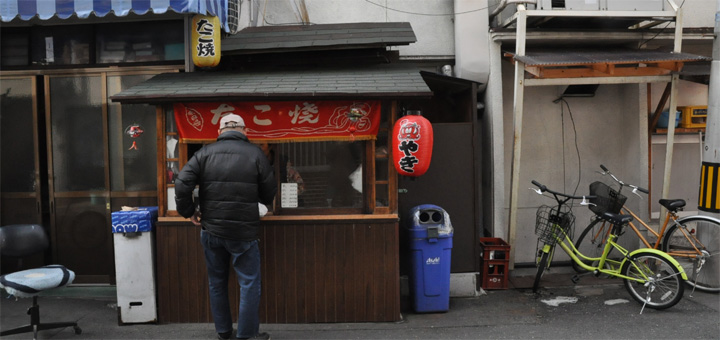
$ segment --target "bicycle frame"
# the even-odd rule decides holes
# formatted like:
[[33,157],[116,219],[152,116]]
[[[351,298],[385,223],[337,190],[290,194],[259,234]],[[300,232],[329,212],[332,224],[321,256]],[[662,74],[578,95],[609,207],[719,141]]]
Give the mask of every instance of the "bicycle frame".
[[[675,224],[679,226],[677,215],[668,210],[665,220],[659,232],[654,230],[631,210],[624,205],[622,208],[621,214],[629,214],[649,232],[657,238],[656,244],[650,244],[645,237],[641,234],[640,229],[632,222],[627,223],[646,247],[652,249],[660,249],[661,241],[671,220]],[[705,246],[695,235],[689,234],[682,228],[679,228],[684,237],[689,241],[693,248],[693,250],[667,252],[669,255],[673,256],[693,258],[703,254],[695,245],[695,243],[705,248]],[[605,240],[610,235],[611,228],[609,228],[604,238]],[[710,222],[719,222],[709,217],[706,219]],[[592,236],[596,238],[598,234]]]
[[[634,221],[638,221],[647,231],[654,235],[657,239],[654,245],[650,244],[633,222],[627,223],[646,247],[652,249],[660,249],[661,242],[671,220],[674,225],[676,225],[685,238],[692,246],[693,250],[674,251],[668,252],[669,255],[678,257],[695,258],[703,255],[703,252],[694,245],[701,245],[701,248],[707,248],[694,234],[688,234],[685,229],[680,227],[683,219],[688,217],[679,218],[675,212],[668,210],[663,224],[659,231],[654,230],[627,207],[624,204],[620,212],[622,214],[627,213],[633,217]],[[620,180],[603,165],[600,165],[603,171],[602,175],[608,175],[616,182],[620,185],[618,193],[622,192],[622,189],[627,186],[634,188],[633,193],[639,196],[636,192],[638,190],[647,194],[648,191],[633,185],[629,185]],[[691,216],[693,219],[697,218],[705,220],[709,222],[720,223],[720,220],[705,216]],[[608,228],[608,232],[604,237],[606,240],[612,228]],[[592,239],[596,239],[599,235],[595,234]]]
[[[581,205],[590,205],[586,200],[599,197],[594,194],[587,196],[577,196],[551,190],[533,179],[531,183],[539,188],[532,190],[541,195],[546,192],[553,195],[557,204],[557,214],[553,213],[553,209],[545,205],[538,207],[536,215],[535,232],[543,246],[537,257],[538,264],[533,286],[533,293],[537,293],[544,271],[551,266],[550,254],[554,253],[556,244],[560,246],[575,263],[572,264],[596,275],[602,274],[622,279],[623,284],[633,299],[653,309],[665,309],[677,304],[683,297],[684,287],[683,283],[688,277],[680,263],[669,255],[657,249],[642,248],[631,252],[615,243],[622,228],[633,218],[629,216],[621,216],[611,213],[603,213],[603,220],[611,221],[612,229],[603,245],[602,254],[598,257],[590,257],[580,252],[571,239],[572,230],[575,218],[571,210],[563,211],[563,204],[572,199],[582,199]],[[615,259],[608,256],[614,248],[623,258]],[[573,277],[572,281],[577,283],[577,277]],[[587,264],[581,258],[588,260]],[[586,235],[586,230],[582,236]]]
[[[649,249],[643,248],[630,252],[615,242],[618,236],[612,233],[607,237],[603,252],[600,257],[589,257],[581,253],[573,244],[569,236],[560,228],[556,229],[562,233],[562,237],[556,236],[556,244],[560,246],[576,263],[586,270],[592,272],[596,271],[600,273],[624,279],[635,281],[642,283],[646,282],[649,278],[643,276],[644,280],[626,276],[621,274],[621,269],[627,260],[633,257],[633,255],[639,252],[651,252],[667,258],[679,271],[683,279],[687,281],[687,275],[677,261],[665,253],[655,249]],[[613,248],[623,254],[623,260],[619,261],[607,258],[607,256]],[[596,267],[585,264],[580,258],[592,261],[598,261],[598,266]],[[549,252],[553,246],[546,244],[543,248],[543,252]],[[635,267],[642,273],[634,262],[629,263]],[[603,268],[609,263],[610,269]]]

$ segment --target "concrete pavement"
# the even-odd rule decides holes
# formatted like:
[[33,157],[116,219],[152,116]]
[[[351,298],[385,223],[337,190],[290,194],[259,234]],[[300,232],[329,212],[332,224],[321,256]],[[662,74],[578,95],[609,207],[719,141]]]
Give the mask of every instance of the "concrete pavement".
[[[570,281],[571,274],[566,270],[552,268],[543,278],[543,288],[540,294],[533,294],[529,288],[532,283],[532,269],[512,271],[511,289],[486,291],[478,297],[464,298],[451,298],[449,311],[445,313],[418,314],[404,308],[402,321],[395,323],[274,324],[261,324],[261,331],[269,332],[273,339],[523,339],[534,338],[547,339],[570,338],[575,339],[644,338],[661,339],[720,339],[720,295],[686,291],[684,299],[670,309],[659,311],[647,309],[640,315],[641,305],[631,299],[619,280],[585,277],[576,285]],[[215,339],[213,324],[147,324],[119,325],[113,288],[74,286],[40,298],[41,320],[46,322],[78,320],[83,333],[76,336],[71,328],[40,331],[39,339]],[[24,313],[31,303],[30,299],[3,298],[1,302],[0,326],[2,330],[27,324],[30,317]],[[32,339],[32,333],[10,335],[2,339]]]

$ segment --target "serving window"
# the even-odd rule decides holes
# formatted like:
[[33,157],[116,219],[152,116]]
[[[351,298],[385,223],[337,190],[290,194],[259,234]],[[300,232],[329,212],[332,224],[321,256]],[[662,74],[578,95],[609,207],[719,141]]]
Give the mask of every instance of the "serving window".
[[174,201],[174,182],[180,170],[196,151],[206,144],[215,142],[217,135],[217,123],[223,113],[235,112],[244,117],[249,140],[262,148],[273,165],[278,187],[278,193],[272,207],[268,207],[272,215],[384,214],[396,212],[396,199],[397,185],[388,153],[390,123],[395,115],[394,102],[319,101],[315,102],[245,103],[207,103],[175,104],[158,110],[159,119],[164,120],[157,126],[163,126],[164,153],[160,158],[163,164],[159,179],[162,184],[159,194],[162,213],[166,216],[178,216]]

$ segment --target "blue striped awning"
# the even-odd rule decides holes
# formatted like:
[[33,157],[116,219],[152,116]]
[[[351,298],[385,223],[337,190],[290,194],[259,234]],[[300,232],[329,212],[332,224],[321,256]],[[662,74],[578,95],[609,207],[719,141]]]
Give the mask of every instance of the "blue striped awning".
[[161,14],[171,10],[178,13],[190,13],[217,16],[226,32],[229,31],[227,18],[228,10],[228,0],[0,0],[0,13],[3,22],[9,22],[16,18],[26,21],[36,17],[42,20],[46,20],[55,17],[66,19],[75,15],[79,18],[86,18],[93,14],[98,17],[103,17],[111,13],[119,17],[125,16],[132,12],[139,15],[150,13]]

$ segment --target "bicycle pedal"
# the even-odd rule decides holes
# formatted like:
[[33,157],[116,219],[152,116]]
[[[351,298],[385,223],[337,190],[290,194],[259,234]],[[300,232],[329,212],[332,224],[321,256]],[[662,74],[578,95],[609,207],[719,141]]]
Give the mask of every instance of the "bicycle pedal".
[[574,284],[577,284],[579,282],[580,278],[580,276],[576,275],[574,275],[571,279]]

